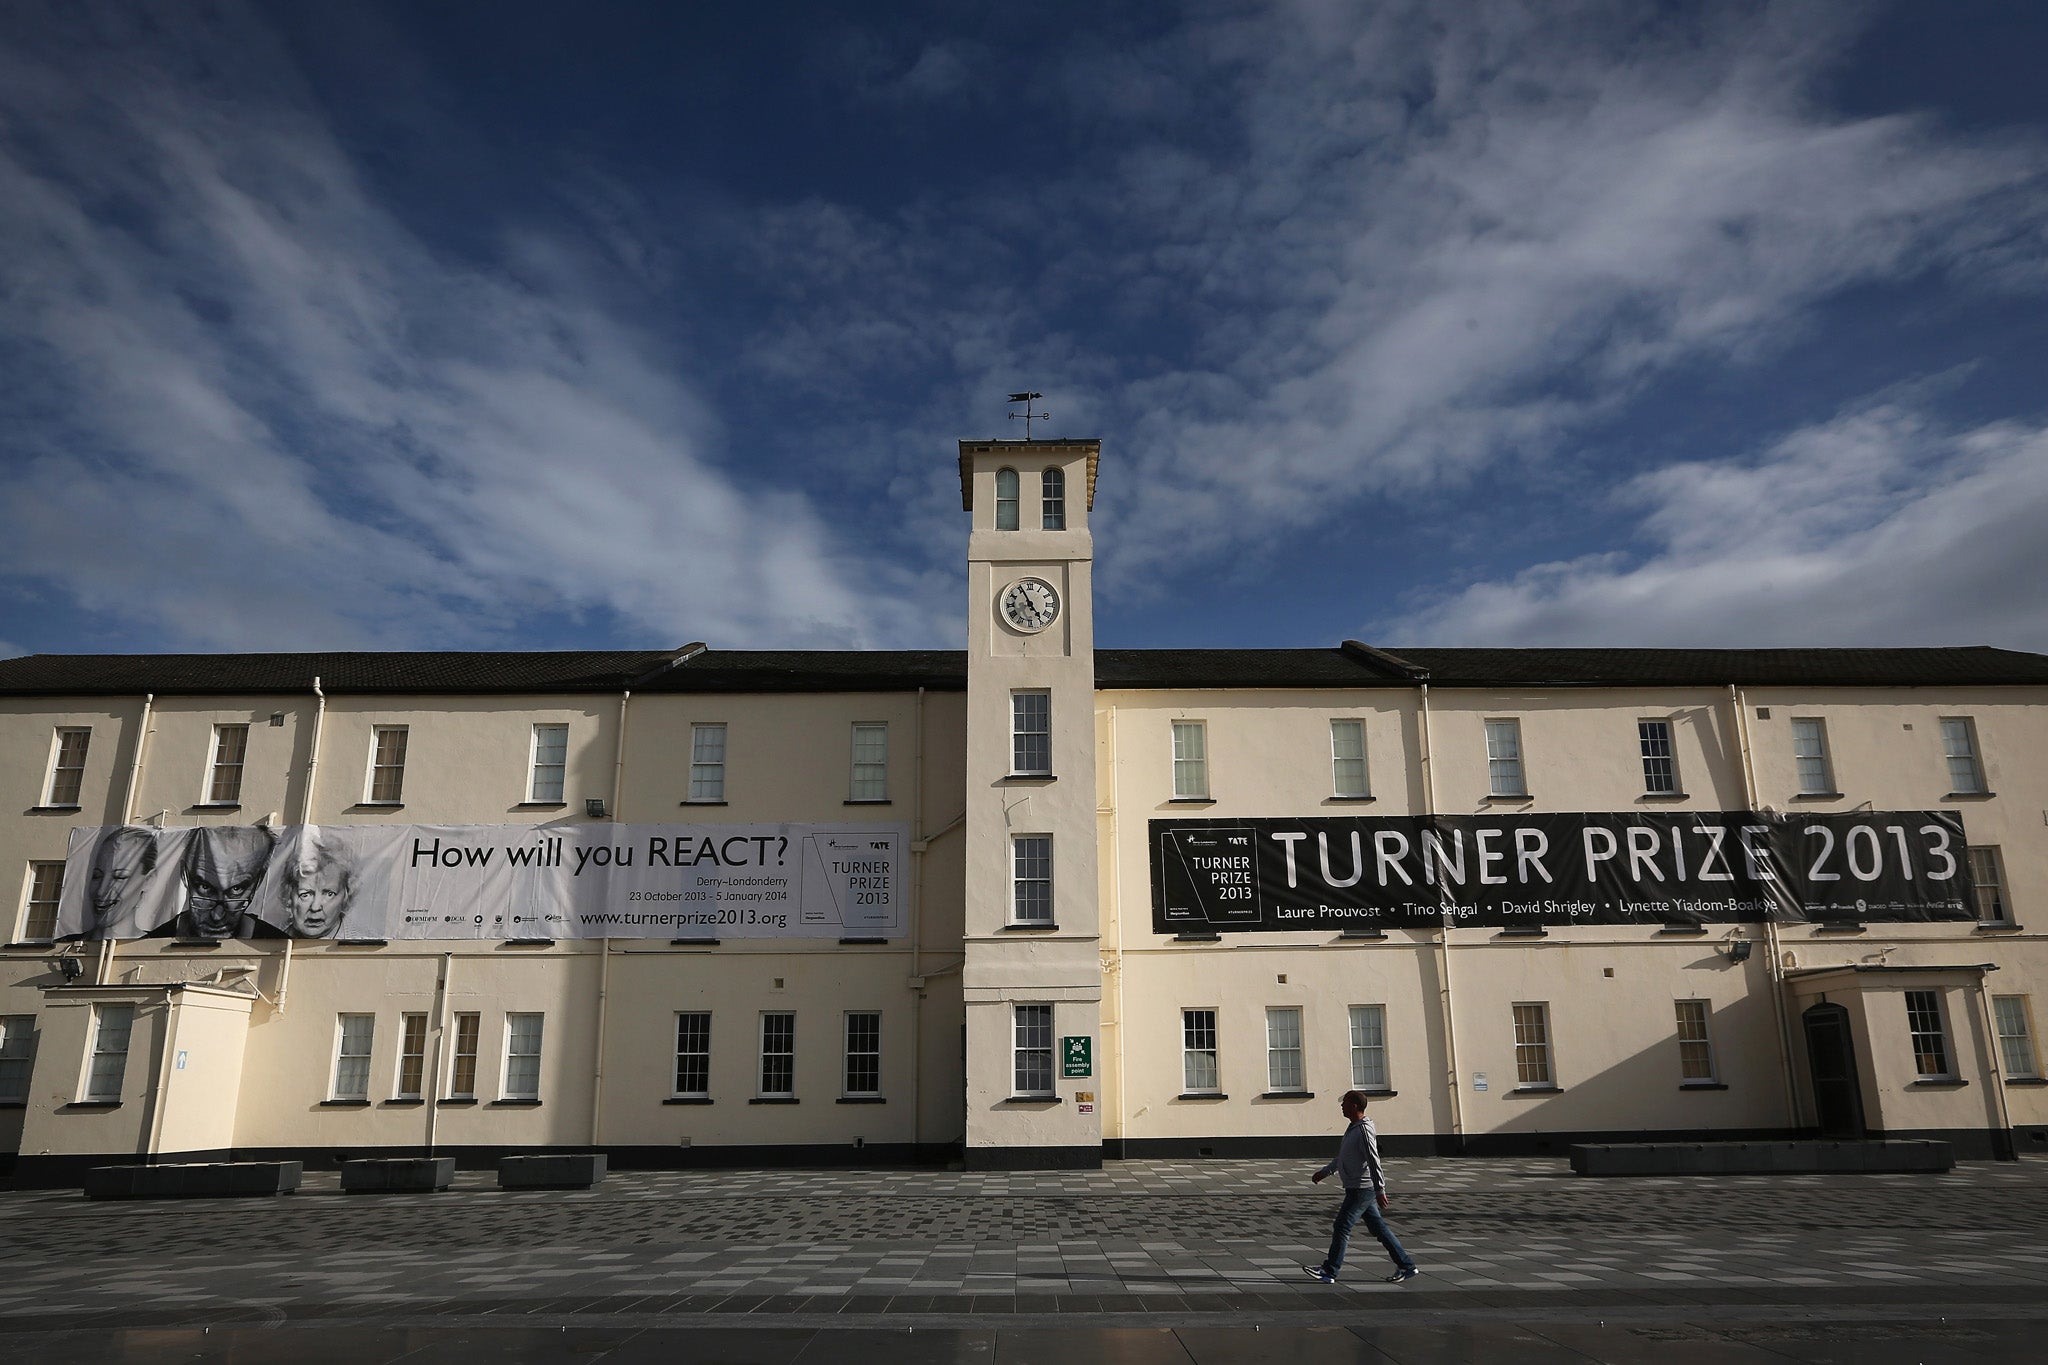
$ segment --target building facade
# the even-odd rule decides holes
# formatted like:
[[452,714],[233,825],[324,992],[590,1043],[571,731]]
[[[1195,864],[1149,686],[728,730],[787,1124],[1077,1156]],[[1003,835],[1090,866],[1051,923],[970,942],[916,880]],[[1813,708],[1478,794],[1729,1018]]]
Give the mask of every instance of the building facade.
[[1089,527],[1100,449],[1094,441],[962,442],[971,613],[965,651],[163,656],[34,656],[0,663],[0,864],[19,883],[0,963],[0,1169],[42,1183],[111,1161],[604,1150],[620,1165],[963,1159],[969,1166],[1088,1165],[1112,1155],[1320,1153],[1341,1091],[1365,1089],[1390,1150],[1545,1153],[1584,1138],[1941,1135],[1975,1158],[2048,1150],[2048,1099],[2032,1005],[2048,984],[2048,949],[2025,923],[2048,890],[2048,658],[1986,648],[1877,650],[1096,650]]

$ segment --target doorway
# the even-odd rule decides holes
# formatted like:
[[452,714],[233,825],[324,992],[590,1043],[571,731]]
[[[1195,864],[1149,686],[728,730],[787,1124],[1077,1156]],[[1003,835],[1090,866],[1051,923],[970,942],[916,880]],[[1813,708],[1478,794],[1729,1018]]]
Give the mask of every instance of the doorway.
[[1821,1136],[1835,1138],[1862,1138],[1866,1133],[1858,1081],[1853,1038],[1847,1009],[1839,1004],[1821,1003],[1806,1010],[1802,1017],[1806,1037],[1817,1122]]

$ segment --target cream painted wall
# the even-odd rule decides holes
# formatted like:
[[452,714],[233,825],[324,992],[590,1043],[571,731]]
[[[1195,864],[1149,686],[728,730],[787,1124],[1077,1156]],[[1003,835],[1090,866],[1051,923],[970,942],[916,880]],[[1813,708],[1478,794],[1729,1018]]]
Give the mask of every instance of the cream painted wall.
[[150,1059],[158,1074],[158,1113],[153,1116],[149,1150],[160,1154],[225,1152],[234,1146],[236,1121],[245,1074],[244,1061],[253,998],[236,992],[189,986],[169,993],[168,1036],[158,1057]]

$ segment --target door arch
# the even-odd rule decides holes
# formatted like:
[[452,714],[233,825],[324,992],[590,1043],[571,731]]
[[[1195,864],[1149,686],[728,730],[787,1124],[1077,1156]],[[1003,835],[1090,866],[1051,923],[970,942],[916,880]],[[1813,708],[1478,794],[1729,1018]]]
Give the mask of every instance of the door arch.
[[1826,1138],[1862,1138],[1866,1133],[1849,1012],[1842,1005],[1824,1002],[1807,1009],[1802,1015],[1819,1133]]

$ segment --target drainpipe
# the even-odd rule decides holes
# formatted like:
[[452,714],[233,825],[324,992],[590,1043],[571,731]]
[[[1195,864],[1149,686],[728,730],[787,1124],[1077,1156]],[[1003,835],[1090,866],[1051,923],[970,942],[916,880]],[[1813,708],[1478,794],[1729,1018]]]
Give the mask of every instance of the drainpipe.
[[164,988],[164,1020],[157,1081],[151,1092],[151,1117],[144,1134],[142,1156],[149,1165],[159,1152],[175,1043],[175,1027],[180,1014],[173,1004],[173,994],[181,989],[181,985],[171,985]]
[[628,724],[628,709],[632,692],[628,689],[622,692],[618,720],[618,735],[616,747],[614,780],[612,792],[611,816],[614,822],[622,818],[620,804],[622,799]]
[[[1445,1038],[1453,1146],[1460,1155],[1464,1149],[1464,1128],[1459,1066],[1455,1035],[1454,1003],[1451,984],[1449,942],[1450,924],[1446,919],[1439,928],[1436,940],[1440,987],[1439,991],[1442,1025]],[[1434,791],[1433,755],[1430,730],[1429,683],[1420,681],[1419,741],[1425,818],[1432,818],[1437,812]]]
[[[1113,987],[1110,997],[1114,1005],[1115,1045],[1108,1058],[1114,1066],[1115,1099],[1105,1105],[1108,1117],[1115,1125],[1115,1135],[1120,1144],[1128,1138],[1127,1089],[1125,1054],[1126,1029],[1125,1024],[1123,964],[1123,922],[1121,912],[1121,880],[1119,868],[1112,866],[1109,884],[1109,909],[1113,932],[1111,940]],[[1110,784],[1109,837],[1101,843],[1114,854],[1119,847],[1120,780],[1116,728],[1116,705],[1109,706],[1106,730]]]
[[913,1155],[921,1142],[922,1065],[922,1007],[924,995],[921,972],[921,910],[925,864],[921,849],[923,824],[922,791],[926,687],[920,686],[915,697],[913,732],[913,761],[910,798],[911,827],[909,852],[914,864],[909,882],[906,916],[910,938],[910,965],[909,976],[912,1048],[911,1131]]
[[315,782],[323,733],[327,699],[321,685],[321,679],[316,675],[312,681],[312,690],[317,699],[315,715],[309,749],[309,759],[300,806],[298,824],[308,823],[313,799]]
[[[610,956],[610,937],[600,938],[600,978],[595,1005],[593,1080],[593,1106],[591,1118],[591,1147],[599,1146],[602,1139],[605,1052],[607,1039]],[[609,817],[616,823],[620,817],[620,802],[622,798],[631,689],[622,689],[615,749],[615,766]]]
[[425,1110],[425,1154],[430,1157],[434,1154],[440,1083],[442,1078],[454,953],[444,950],[437,980],[431,1063],[421,1082],[421,1089]]
[[[1789,1128],[1796,1131],[1801,1125],[1794,1074],[1794,1052],[1791,1037],[1791,1020],[1786,1008],[1784,968],[1775,915],[1768,905],[1764,927],[1768,959],[1767,970],[1777,1035]],[[1729,696],[1734,716],[1746,806],[1755,812],[1759,805],[1753,765],[1753,752],[1748,730],[1746,701],[1739,686],[1730,683]]]
[[1984,1044],[1989,1063],[1989,1080],[1994,1099],[1994,1117],[1999,1126],[1993,1140],[1993,1151],[1995,1159],[2013,1161],[2018,1160],[2012,1137],[2012,1124],[2004,1091],[2005,1083],[1995,1021],[1986,987],[1988,972],[1997,968],[1987,964],[1976,976],[1975,994],[1979,1004],[1979,1022],[1984,1031]]
[[[120,824],[124,826],[133,823],[135,805],[153,713],[154,693],[147,693],[144,698],[134,752],[120,809]],[[111,982],[114,958],[118,950],[116,939],[106,938],[99,941],[95,968],[94,985],[106,985]]]

